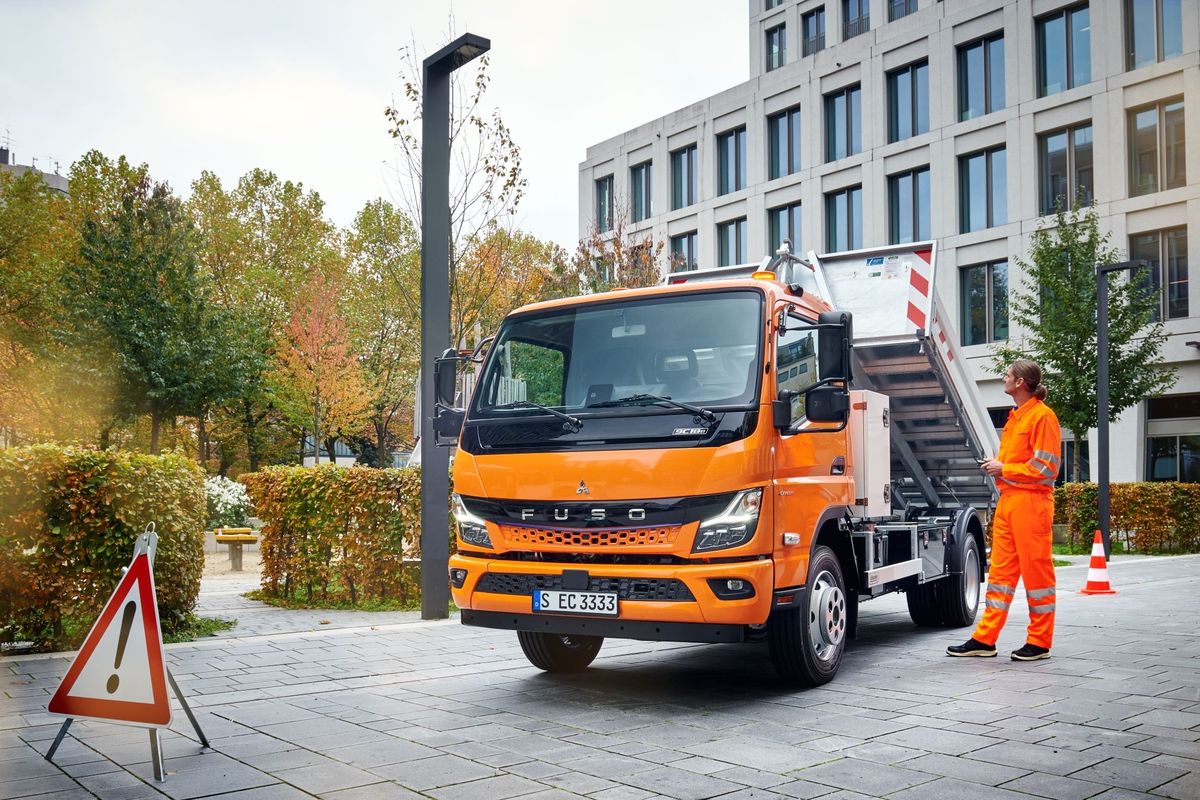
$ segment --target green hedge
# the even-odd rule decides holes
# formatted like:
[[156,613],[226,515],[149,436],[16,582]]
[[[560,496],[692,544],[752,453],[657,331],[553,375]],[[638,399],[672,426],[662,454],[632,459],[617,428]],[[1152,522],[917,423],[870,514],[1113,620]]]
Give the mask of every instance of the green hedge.
[[[1110,527],[1114,540],[1124,544],[1126,550],[1145,553],[1200,553],[1200,484],[1165,482],[1111,483],[1110,502]],[[1070,545],[1077,546],[1089,544],[1098,526],[1098,486],[1093,483],[1069,483],[1055,489],[1055,523],[1068,525]]]
[[315,467],[276,467],[240,476],[250,493],[255,515],[264,522],[260,535],[263,593],[276,598],[357,605],[369,601],[395,601],[413,605],[420,599],[420,469],[382,469],[323,465]]
[[203,527],[206,509],[202,470],[192,461],[179,453],[155,456],[119,451],[41,445],[0,450],[0,638],[6,641],[33,641],[41,650],[77,647],[129,563],[136,538],[150,521],[155,523],[159,539],[154,569],[159,609],[165,634],[182,626],[196,603],[203,566]]

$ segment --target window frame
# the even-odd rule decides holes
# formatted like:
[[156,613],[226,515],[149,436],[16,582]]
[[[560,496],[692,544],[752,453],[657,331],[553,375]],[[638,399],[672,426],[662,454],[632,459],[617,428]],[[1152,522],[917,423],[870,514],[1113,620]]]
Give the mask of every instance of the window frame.
[[[1001,83],[1001,96],[997,106],[993,90],[993,80],[992,47],[998,43],[1003,49],[1005,37],[1002,30],[966,42],[956,47],[956,57],[958,117],[959,122],[977,119],[1006,108],[1007,81],[1005,75],[1005,58],[1002,52],[999,70]],[[982,63],[983,111],[977,115],[970,115],[968,92],[970,82],[967,78],[967,55],[976,47],[982,48]]]
[[598,232],[606,233],[612,230],[614,226],[614,211],[613,207],[614,177],[612,173],[595,180],[595,220]]
[[[764,40],[765,72],[770,72],[780,68],[787,63],[786,54],[786,22],[782,22],[769,28],[764,31],[765,41]],[[773,48],[772,38],[778,36],[777,48]]]
[[[857,184],[829,192],[824,194],[826,222],[825,227],[826,251],[832,253],[842,249],[837,246],[834,224],[837,218],[836,213],[831,213],[835,208],[838,198],[846,195],[846,234],[847,246],[844,250],[856,250],[862,248],[862,219],[854,216],[854,196],[857,192],[859,211],[859,217],[863,215],[862,206],[862,184]],[[855,237],[856,223],[857,221],[857,242]]]
[[[722,196],[746,189],[746,143],[747,127],[742,125],[717,134],[716,138],[717,152],[717,195]],[[727,142],[732,140],[734,144],[733,150],[734,160],[731,175],[728,160],[729,156]],[[733,181],[733,187],[728,186],[727,181],[731,177]]]
[[[698,230],[694,230],[669,237],[671,272],[694,271],[699,268],[698,261]],[[677,243],[684,246],[677,248]],[[686,256],[690,255],[690,259]]]
[[[1164,321],[1188,318],[1190,309],[1190,282],[1188,276],[1187,232],[1189,227],[1184,225],[1138,232],[1129,234],[1129,246],[1128,251],[1131,259],[1137,259],[1135,252],[1135,240],[1152,235],[1156,237],[1157,263],[1152,275],[1152,279],[1158,298],[1158,308],[1155,321]],[[1181,271],[1183,280],[1171,280],[1170,270],[1171,248],[1171,235],[1181,233],[1184,246],[1184,263]],[[1172,315],[1171,286],[1182,284],[1182,300],[1180,312]]]
[[[773,207],[767,210],[767,219],[768,225],[767,238],[771,254],[778,250],[785,238],[792,240],[791,253],[798,253],[803,252],[801,238],[803,234],[802,213],[802,202],[798,200],[791,203]],[[780,215],[786,218],[786,230],[780,229],[778,224]],[[798,234],[794,239],[792,233]]]
[[[1178,53],[1167,54],[1165,46],[1165,33],[1163,8],[1165,0],[1151,0],[1154,7],[1154,16],[1155,58],[1151,61],[1146,61],[1140,64],[1136,61],[1134,20],[1138,18],[1132,7],[1133,0],[1122,0],[1123,42],[1125,49],[1125,70],[1129,71],[1165,61],[1182,55],[1182,50]],[[1168,0],[1179,8],[1182,22],[1182,3],[1178,0]]]
[[[1045,145],[1051,137],[1063,134],[1067,135],[1067,161],[1068,189],[1063,206],[1064,210],[1073,209],[1077,201],[1081,206],[1092,203],[1095,192],[1094,185],[1087,186],[1088,193],[1086,199],[1076,196],[1080,187],[1078,159],[1077,134],[1086,128],[1089,132],[1093,130],[1092,120],[1087,121],[1037,134],[1038,180],[1038,204],[1039,216],[1055,215],[1057,208],[1057,197],[1047,198],[1044,194],[1048,184],[1048,154]],[[1091,139],[1092,167],[1092,183],[1094,184],[1095,162],[1094,131]]]
[[[929,106],[928,59],[920,59],[886,73],[888,109],[888,143],[893,143],[916,137],[929,131]],[[906,136],[900,136],[899,79],[903,76],[909,79],[909,125],[911,132]],[[920,79],[924,75],[924,111],[923,128],[920,112]]]
[[[996,259],[991,261],[965,265],[959,268],[959,301],[960,309],[959,320],[963,346],[972,346],[992,344],[998,341],[1006,341],[1011,330],[1011,318],[1008,312],[1009,295],[1010,259]],[[964,278],[965,274],[973,270],[983,270],[985,278],[985,317],[984,321],[985,337],[982,341],[969,340],[972,328],[969,322],[970,310],[966,295],[968,284]],[[997,335],[997,325],[995,283],[995,270],[1000,265],[1004,266],[1005,276],[1004,301],[1005,305],[1005,336],[1002,338]]]
[[[888,176],[888,199],[889,245],[901,244],[927,240],[932,232],[931,217],[932,202],[931,167],[927,164]],[[901,186],[904,179],[911,179],[911,209],[912,229],[907,232],[912,238],[904,239],[905,232],[900,230],[900,204],[902,199]],[[921,175],[925,175],[928,205],[921,209]]]
[[[958,156],[959,174],[959,233],[970,233],[995,227],[1008,223],[1007,210],[1007,146],[1002,144]],[[971,227],[970,222],[971,214],[969,185],[970,181],[969,164],[971,160],[980,157],[984,159],[985,196],[984,223],[982,227]],[[995,156],[1001,152],[1004,156],[1004,212],[1003,219],[999,219],[996,210],[997,183],[996,178]]]
[[[802,131],[801,108],[798,104],[767,117],[768,159],[768,180],[773,180],[794,174],[802,170]],[[777,132],[777,127],[783,127],[787,146],[787,154],[778,153],[779,139]]]
[[632,223],[639,223],[653,216],[652,201],[652,159],[648,159],[630,167],[630,217]]
[[671,202],[672,210],[677,210],[689,207],[697,202],[697,189],[696,185],[698,146],[695,142],[670,152],[672,191]]
[[[1039,98],[1061,93],[1091,82],[1091,59],[1090,4],[1085,2],[1077,5],[1061,8],[1035,19],[1035,87]],[[1063,49],[1064,71],[1065,86],[1061,89],[1053,92],[1048,91],[1047,84],[1045,26],[1060,17],[1063,23],[1063,42],[1059,43]],[[1072,34],[1072,18],[1080,12],[1087,12],[1089,19],[1087,80],[1083,83],[1076,83],[1075,68],[1076,57],[1075,44]]]
[[[862,122],[861,99],[861,84],[855,83],[824,95],[825,129],[825,164],[862,153],[862,141],[861,128]],[[845,111],[845,140],[842,144],[847,152],[836,156],[830,147],[836,139],[836,114],[830,111],[835,109],[839,98],[843,100]],[[855,139],[854,130],[858,128],[858,149],[854,149]],[[858,109],[857,115],[853,112],[856,105]]]
[[[717,238],[718,266],[723,267],[746,263],[747,254],[748,220],[747,216],[743,216],[717,223]],[[733,261],[725,262],[727,239],[729,230],[733,232]]]
[[[866,33],[870,30],[870,0],[841,0],[841,5],[843,24],[843,42],[850,39]],[[851,18],[850,13],[852,5],[857,5],[859,12],[858,16]]]
[[[800,33],[802,46],[801,51],[802,56],[812,55],[826,48],[826,9],[823,5],[801,15],[801,29]],[[808,36],[808,20],[813,20],[813,27],[816,28],[819,22],[819,31],[816,31],[812,37]]]
[[915,13],[918,9],[918,5],[917,0],[888,0],[887,4],[888,16],[888,21],[893,22]]
[[[1128,146],[1127,163],[1129,174],[1129,197],[1143,196],[1186,186],[1186,167],[1181,172],[1179,182],[1173,185],[1167,185],[1164,179],[1167,173],[1168,162],[1167,147],[1167,118],[1168,108],[1176,105],[1180,106],[1183,122],[1183,133],[1182,142],[1184,161],[1186,166],[1186,108],[1183,96],[1175,96],[1144,105],[1127,109],[1127,125],[1126,129]],[[1155,111],[1155,159],[1154,186],[1141,191],[1135,181],[1139,173],[1137,168],[1136,137],[1135,119],[1137,115],[1151,110]]]

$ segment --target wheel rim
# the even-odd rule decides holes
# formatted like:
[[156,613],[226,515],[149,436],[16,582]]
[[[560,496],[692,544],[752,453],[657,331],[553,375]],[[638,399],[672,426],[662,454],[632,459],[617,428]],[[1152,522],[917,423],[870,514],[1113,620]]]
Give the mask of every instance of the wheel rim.
[[981,582],[978,554],[976,549],[968,547],[963,567],[963,595],[966,606],[974,613],[978,604]]
[[830,661],[835,657],[839,646],[844,638],[847,626],[846,602],[845,595],[837,585],[831,573],[826,570],[818,575],[810,588],[808,613],[810,637],[815,655],[822,661]]

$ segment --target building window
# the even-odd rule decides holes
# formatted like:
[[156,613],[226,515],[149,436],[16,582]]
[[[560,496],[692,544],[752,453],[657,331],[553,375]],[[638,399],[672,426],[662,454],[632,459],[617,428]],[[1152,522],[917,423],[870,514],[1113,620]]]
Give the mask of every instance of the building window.
[[1004,146],[964,156],[959,159],[960,193],[960,231],[964,233],[1007,224],[1006,151]]
[[1145,477],[1146,481],[1200,482],[1200,436],[1192,435],[1173,436],[1147,436],[1147,461]]
[[1188,259],[1186,226],[1171,229],[1137,234],[1130,237],[1129,253],[1132,260],[1145,260],[1150,267],[1152,286],[1160,298],[1159,309],[1156,319],[1174,319],[1188,316]]
[[595,181],[596,205],[596,224],[599,232],[607,232],[613,228],[613,176],[610,175]]
[[869,0],[842,0],[843,24],[843,41],[867,32],[870,28],[869,13]]
[[784,65],[786,58],[786,25],[781,24],[768,29],[765,34],[766,42],[766,71],[771,71]]
[[747,219],[744,217],[717,225],[718,255],[719,266],[728,266],[746,263],[748,259],[747,254]]
[[1085,5],[1061,11],[1036,21],[1037,77],[1038,96],[1042,97],[1058,93],[1090,82],[1090,24],[1089,7]]
[[745,185],[746,151],[746,129],[743,127],[717,136],[718,158],[718,194],[722,195],[743,189]]
[[784,239],[790,240],[792,253],[802,253],[802,243],[801,203],[795,203],[790,205],[774,208],[768,210],[768,220],[770,249],[770,253],[776,253],[781,246]]
[[1128,69],[1133,69],[1182,55],[1182,25],[1181,0],[1124,0],[1126,59]]
[[891,72],[887,74],[888,96],[889,142],[897,142],[927,132],[929,127],[928,62],[922,61]]
[[896,244],[930,239],[930,172],[928,166],[912,171],[890,176],[888,180],[889,192],[889,243]]
[[697,150],[696,145],[691,145],[671,153],[672,191],[672,211],[694,204],[696,200],[696,172]]
[[861,91],[858,84],[825,96],[826,158],[827,163],[861,152]]
[[671,271],[690,271],[698,268],[697,251],[698,236],[696,230],[686,233],[670,237]]
[[829,252],[837,252],[862,248],[862,186],[855,186],[839,191],[825,194],[826,216],[826,247]]
[[960,270],[960,278],[963,342],[965,346],[1006,340],[1008,336],[1008,261],[998,261],[965,267]]
[[768,11],[779,6],[783,4],[784,0],[765,0],[764,5],[764,11]]
[[802,55],[806,56],[811,55],[825,48],[825,11],[824,6],[802,15]]
[[1093,201],[1093,146],[1092,125],[1085,124],[1076,127],[1059,130],[1039,136],[1039,206],[1041,215],[1053,214],[1059,206],[1065,209],[1088,205]]
[[1186,181],[1185,170],[1185,135],[1184,106],[1182,98],[1129,112],[1130,174],[1130,194],[1136,196],[1184,186]]
[[798,172],[801,167],[801,128],[800,109],[797,107],[768,117],[769,161],[769,179],[775,179]]
[[1005,108],[1004,52],[1004,41],[1001,33],[958,47],[959,120],[964,121]]
[[895,21],[916,12],[917,8],[917,0],[888,0],[888,17],[889,21]]
[[630,170],[631,201],[630,205],[632,222],[640,222],[652,215],[651,192],[651,162],[647,161],[634,166]]

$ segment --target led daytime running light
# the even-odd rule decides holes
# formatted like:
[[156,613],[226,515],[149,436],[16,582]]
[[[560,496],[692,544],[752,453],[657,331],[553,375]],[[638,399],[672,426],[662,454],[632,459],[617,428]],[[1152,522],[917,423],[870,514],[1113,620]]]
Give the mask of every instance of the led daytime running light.
[[487,532],[485,520],[471,513],[466,507],[462,497],[455,492],[452,496],[453,513],[458,526],[460,538],[465,542],[473,545],[491,548],[492,544],[489,533]]

